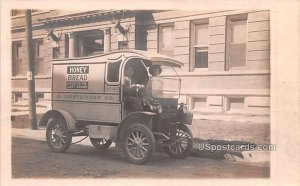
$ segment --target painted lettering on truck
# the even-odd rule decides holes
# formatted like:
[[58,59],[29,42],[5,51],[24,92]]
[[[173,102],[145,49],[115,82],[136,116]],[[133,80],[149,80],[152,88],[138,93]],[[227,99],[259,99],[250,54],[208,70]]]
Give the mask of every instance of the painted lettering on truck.
[[88,80],[89,70],[89,66],[67,66],[67,75],[66,88],[69,89],[88,89]]

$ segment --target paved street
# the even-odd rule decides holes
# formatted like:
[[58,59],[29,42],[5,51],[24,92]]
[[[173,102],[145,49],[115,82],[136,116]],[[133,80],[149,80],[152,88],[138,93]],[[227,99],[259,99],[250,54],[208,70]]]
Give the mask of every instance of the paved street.
[[99,151],[88,145],[72,145],[70,149],[65,153],[54,153],[49,150],[45,141],[36,140],[19,137],[12,137],[12,174],[13,178],[98,178],[201,178],[265,178],[269,177],[269,167],[262,167],[224,161],[208,159],[196,157],[189,157],[183,160],[171,159],[163,153],[157,152],[151,160],[145,165],[136,165],[126,162],[120,149],[112,147],[105,151]]

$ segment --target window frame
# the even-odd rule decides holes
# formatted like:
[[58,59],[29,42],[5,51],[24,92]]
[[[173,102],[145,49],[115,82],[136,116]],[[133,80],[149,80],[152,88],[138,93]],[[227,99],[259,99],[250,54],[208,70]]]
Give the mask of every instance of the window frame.
[[[60,51],[60,47],[52,47],[52,59],[58,59],[59,59]],[[58,50],[59,54],[58,52],[58,56],[59,57],[55,58],[54,54],[55,50]]]
[[[84,57],[91,56],[99,54],[103,54],[104,53],[104,34],[105,34],[103,30],[89,30],[87,31],[77,32],[76,34],[76,38],[77,42],[76,43],[77,57]],[[102,44],[103,46],[103,50],[100,51],[96,53],[95,52],[88,54],[90,55],[84,54],[86,53],[85,51],[86,49],[84,48],[87,48],[85,44],[86,39],[96,37],[98,36],[102,36],[102,38],[101,38],[103,42]]]
[[[159,24],[157,30],[158,28],[157,33],[158,33],[157,36],[157,51],[158,53],[166,55],[166,54],[162,52],[162,47],[161,49],[162,44],[161,43],[163,38],[162,29],[168,27],[172,27],[172,31],[175,32],[175,23],[173,22],[169,23],[167,23]],[[175,38],[174,36],[173,41],[173,48],[172,52],[173,51],[171,56],[169,57],[174,57],[175,45],[174,46]],[[173,36],[175,35],[174,33]]]
[[[198,96],[192,97],[192,102],[191,109],[195,111],[201,110],[204,109],[208,109],[208,104],[207,99],[208,101],[208,96],[206,95],[200,95]],[[205,101],[205,106],[204,108],[198,107],[196,107],[196,102],[197,102],[196,100],[198,99],[204,99]]]
[[[25,16],[26,10],[24,9],[12,9],[10,12],[10,14],[12,18],[23,17]],[[42,9],[32,9],[31,12],[32,15],[38,14],[46,12],[49,12],[49,10],[46,10],[46,11]],[[17,12],[18,11],[20,12]]]
[[[208,70],[208,58],[207,60],[207,67],[203,68],[196,68],[196,49],[200,49],[202,51],[207,52],[207,55],[209,59],[209,19],[202,19],[200,20],[194,20],[190,22],[190,60],[189,71],[206,71]],[[196,27],[199,25],[207,25],[208,33],[207,38],[208,36],[208,44],[206,45],[198,45],[197,42],[197,36]],[[207,48],[208,49],[205,49],[203,48]]]
[[[44,43],[43,38],[35,38],[37,39],[33,39],[34,45],[34,57],[37,58],[41,58],[40,52],[40,48]],[[36,47],[39,46],[38,48]]]
[[[35,70],[35,75],[43,75],[45,74],[45,70],[44,67],[45,67],[43,63],[44,63],[44,58],[40,56],[42,56],[40,52],[41,48],[39,48],[45,44],[44,42],[44,38],[35,38],[34,40],[33,38],[34,52],[34,59],[35,67],[34,72]],[[42,66],[42,70],[40,70],[41,68]]]
[[[107,61],[106,65],[105,66],[105,81],[107,85],[114,85],[112,86],[120,85],[120,83],[122,80],[121,75],[122,77],[121,72],[122,74],[121,68],[122,70],[124,63],[123,65],[123,60],[121,59],[117,59],[119,60],[111,60]],[[119,65],[118,74],[116,74],[117,76],[118,81],[109,81],[110,77],[109,79],[109,74],[112,73],[108,71],[110,70],[109,68],[110,66],[108,65],[112,63],[120,63]]]
[[[231,112],[242,111],[246,110],[246,106],[245,102],[246,98],[245,96],[226,96],[225,99],[225,112]],[[243,107],[241,108],[231,108],[231,103],[234,103],[230,100],[235,100],[233,99],[238,100],[242,100]]]
[[[12,42],[13,46],[13,58],[14,56],[15,58],[13,59],[22,59],[20,56],[20,52],[17,48],[16,50],[16,47],[21,48],[22,46],[22,41],[14,41]],[[17,56],[15,57],[15,56],[16,54]],[[17,54],[16,52],[17,50]]]
[[[226,21],[226,56],[225,67],[225,71],[236,70],[242,70],[247,69],[247,52],[248,34],[248,14],[241,14],[237,15],[227,16]],[[232,21],[242,21],[242,20],[246,21],[246,26],[245,24],[246,29],[245,42],[245,66],[235,67],[230,67],[230,61],[231,63],[230,54],[231,50],[230,52],[231,44],[234,42],[231,42],[232,27],[231,26]],[[236,44],[243,44],[241,43],[233,43]]]
[[127,41],[118,41],[118,50],[127,49],[129,49],[129,42]]
[[[18,40],[16,41],[12,41],[12,76],[24,76],[26,75],[26,71],[20,73],[18,69],[21,68],[17,65],[22,65],[23,61],[21,56],[23,44],[22,40]],[[20,49],[17,49],[18,48]],[[16,55],[18,56],[15,56]]]

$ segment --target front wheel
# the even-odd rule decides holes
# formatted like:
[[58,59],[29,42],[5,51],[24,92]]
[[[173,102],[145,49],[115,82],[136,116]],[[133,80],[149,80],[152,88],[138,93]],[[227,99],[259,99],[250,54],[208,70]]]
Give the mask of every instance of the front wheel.
[[127,159],[129,161],[136,164],[143,164],[147,162],[152,155],[155,150],[155,140],[153,135],[150,129],[144,125],[140,124],[133,124],[133,125],[129,127],[124,136],[123,142],[123,148],[125,156]]
[[176,139],[175,143],[169,146],[165,147],[165,150],[169,157],[174,158],[184,158],[188,156],[191,152],[193,147],[193,137],[192,133],[188,127],[186,125],[180,124],[177,129],[176,135]]
[[47,143],[51,151],[61,153],[59,152],[64,152],[70,147],[72,139],[72,135],[68,130],[67,124],[63,118],[54,118],[48,125],[46,131],[46,137]]
[[112,141],[111,140],[103,139],[94,138],[90,138],[91,144],[97,149],[104,150],[108,148],[109,148],[112,143]]

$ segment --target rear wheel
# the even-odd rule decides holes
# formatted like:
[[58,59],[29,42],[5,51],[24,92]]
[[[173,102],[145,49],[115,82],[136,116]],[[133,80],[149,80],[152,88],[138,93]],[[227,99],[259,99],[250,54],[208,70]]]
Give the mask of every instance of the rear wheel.
[[90,140],[93,146],[97,149],[105,150],[105,149],[109,148],[112,143],[112,142],[111,140],[103,139],[94,138],[90,138]]
[[174,158],[184,158],[188,156],[191,152],[193,147],[193,136],[190,130],[186,125],[180,124],[177,129],[175,143],[169,146],[165,147],[165,150],[169,157]]
[[70,146],[72,139],[72,135],[68,130],[67,124],[63,118],[54,118],[48,125],[46,131],[46,137],[47,143],[51,151],[56,152],[65,152]]
[[123,148],[125,156],[127,159],[129,161],[136,164],[143,164],[147,162],[152,155],[155,149],[155,140],[153,135],[150,129],[144,125],[140,124],[133,124],[133,125],[129,127],[124,136],[123,142]]

